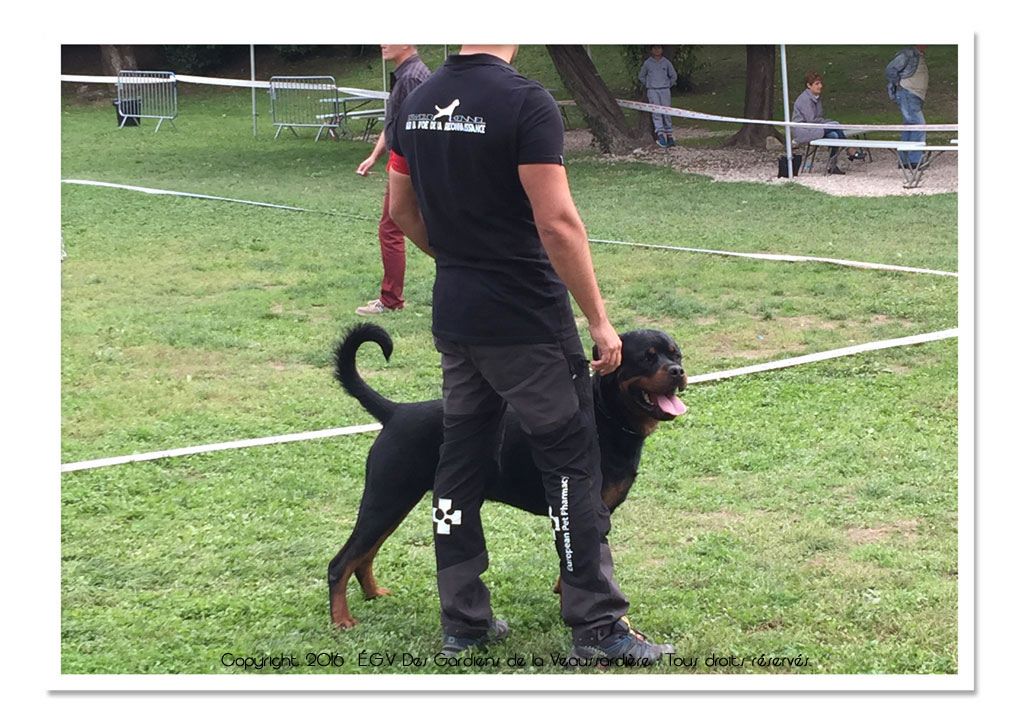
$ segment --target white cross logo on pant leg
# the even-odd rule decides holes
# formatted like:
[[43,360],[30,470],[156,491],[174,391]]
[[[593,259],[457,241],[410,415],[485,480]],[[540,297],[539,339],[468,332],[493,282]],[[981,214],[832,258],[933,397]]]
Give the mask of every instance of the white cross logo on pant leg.
[[441,535],[449,535],[451,530],[451,526],[457,525],[461,525],[461,510],[452,510],[452,500],[448,499],[438,498],[438,506],[433,508],[433,519],[437,524],[436,534]]
[[549,517],[552,522],[553,531],[556,542],[558,539],[558,534],[561,530],[561,522],[559,516],[554,513],[553,508],[549,505]]

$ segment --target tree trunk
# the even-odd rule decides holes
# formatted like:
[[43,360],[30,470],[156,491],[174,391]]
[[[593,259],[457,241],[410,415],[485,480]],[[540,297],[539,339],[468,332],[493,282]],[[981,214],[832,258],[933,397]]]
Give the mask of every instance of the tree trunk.
[[[746,49],[747,59],[745,97],[743,118],[771,120],[774,104],[774,88],[776,47],[772,45],[747,45]],[[738,132],[727,140],[723,146],[741,148],[764,149],[766,139],[770,136],[782,138],[774,126],[757,124],[743,124]]]
[[641,142],[636,130],[630,127],[621,108],[598,73],[583,45],[548,45],[546,47],[563,82],[575,101],[602,152],[619,154],[626,153],[637,147]]
[[134,48],[129,45],[113,46],[115,45],[100,45],[101,62],[104,74],[109,75],[115,75],[122,70],[135,70],[139,68],[135,57]]

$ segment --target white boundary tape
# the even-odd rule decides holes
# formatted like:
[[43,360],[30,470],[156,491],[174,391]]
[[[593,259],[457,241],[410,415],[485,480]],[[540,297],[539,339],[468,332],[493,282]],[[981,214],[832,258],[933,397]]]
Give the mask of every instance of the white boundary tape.
[[958,124],[923,124],[919,125],[887,124],[876,125],[862,124],[814,123],[792,122],[758,119],[748,119],[707,114],[668,106],[661,106],[636,101],[616,100],[619,106],[630,109],[697,120],[766,125],[785,127],[849,129],[868,131],[892,131],[901,132],[910,130],[958,132]]
[[[368,424],[220,443],[64,464],[60,467],[62,473],[108,467],[133,462],[147,461],[203,453],[341,436],[381,430],[382,426],[378,423]],[[689,384],[695,384],[717,381],[748,374],[752,374],[889,348],[914,345],[951,338],[958,337],[958,329],[954,328],[936,332],[874,342],[729,370],[690,377]]]
[[153,195],[164,195],[230,202],[235,203],[294,211],[318,213],[332,213],[330,212],[318,212],[304,208],[223,197],[186,192],[182,192],[127,185],[99,181],[76,179],[62,179],[61,183],[67,184],[111,188],[136,191]]
[[690,384],[718,381],[738,376],[763,372],[868,352],[897,347],[914,345],[958,337],[958,328],[952,328],[947,330],[873,342],[766,363],[687,378]]
[[[847,129],[865,131],[896,131],[901,132],[910,130],[958,132],[958,124],[880,125],[791,122],[759,119],[747,119],[709,114],[666,106],[660,106],[643,102],[617,99],[617,104],[624,108],[696,120],[809,128],[822,128]],[[181,82],[199,84],[253,88],[269,88],[269,82],[181,75],[176,75],[175,79]],[[64,82],[95,83],[117,83],[117,77],[105,76],[61,75],[60,80]],[[356,96],[377,99],[386,99],[390,96],[387,92],[338,86],[337,91]]]
[[284,210],[342,216],[370,221],[377,221],[376,218],[343,212],[307,209],[299,207],[223,197],[202,194],[158,189],[98,181],[77,179],[62,179],[60,183],[135,191],[155,195],[162,195],[228,202]]
[[[232,87],[270,89],[270,81],[257,81],[237,79],[207,77],[175,74],[171,79],[158,79],[159,82],[169,82],[176,81],[185,83]],[[60,81],[67,82],[109,84],[116,84],[119,79],[115,76],[60,75]],[[386,99],[390,96],[388,92],[345,87],[337,87],[338,91],[351,95],[371,99]],[[140,82],[156,82],[154,81],[139,81],[132,79],[133,84]]]
[[[612,240],[592,239],[587,240],[595,243],[687,252],[739,257],[771,261],[826,263],[857,268],[893,271],[958,277],[958,272],[953,272],[849,260],[804,256],[749,252],[739,252],[659,245]],[[371,217],[332,211],[318,211],[296,207],[192,193],[156,189],[97,181],[74,179],[63,179],[61,183],[131,190],[156,195],[165,195],[231,202],[270,208],[345,216],[370,221],[377,221]]]
[[61,472],[71,472],[111,466],[134,462],[148,461],[202,453],[269,445],[274,444],[350,435],[383,429],[379,423],[373,423],[339,428],[334,428],[316,431],[290,434],[228,442],[210,444],[170,450],[130,455],[65,464],[61,466]]
[[610,240],[588,239],[592,243],[598,243],[616,245],[623,245],[646,248],[739,257],[773,261],[826,263],[857,268],[894,271],[945,276],[958,277],[958,272],[954,272],[848,260],[818,257],[748,252],[737,252],[673,246],[665,245],[657,245]]

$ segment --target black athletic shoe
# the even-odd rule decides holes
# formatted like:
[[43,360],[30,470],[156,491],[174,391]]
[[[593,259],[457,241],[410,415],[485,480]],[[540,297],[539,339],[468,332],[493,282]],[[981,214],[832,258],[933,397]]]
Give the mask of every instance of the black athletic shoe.
[[587,665],[604,666],[614,665],[637,666],[651,666],[660,660],[663,654],[676,652],[672,644],[652,644],[644,635],[632,628],[627,619],[623,617],[614,624],[606,637],[600,641],[589,645],[575,644],[570,654],[570,663],[581,666]]
[[510,629],[506,621],[495,618],[491,624],[488,631],[479,637],[459,637],[447,634],[443,636],[442,647],[439,655],[443,658],[451,658],[470,648],[481,648],[486,650],[486,644],[497,643],[508,637]]
[[827,175],[844,175],[847,173],[842,170],[837,166],[832,166],[827,169]]

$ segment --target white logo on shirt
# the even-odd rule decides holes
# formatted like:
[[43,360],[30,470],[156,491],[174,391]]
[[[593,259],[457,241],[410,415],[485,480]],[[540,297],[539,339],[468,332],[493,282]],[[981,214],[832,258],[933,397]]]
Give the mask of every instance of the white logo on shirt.
[[408,115],[405,125],[405,130],[418,130],[473,133],[484,134],[486,130],[486,123],[483,117],[454,114],[455,110],[461,103],[460,99],[456,98],[444,108],[434,104],[436,113],[414,113]]
[[452,114],[455,108],[460,105],[460,99],[456,99],[443,109],[436,105],[434,106],[437,113],[433,116],[432,120],[436,121],[443,116],[447,116],[450,122],[452,119]]

